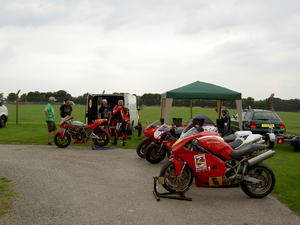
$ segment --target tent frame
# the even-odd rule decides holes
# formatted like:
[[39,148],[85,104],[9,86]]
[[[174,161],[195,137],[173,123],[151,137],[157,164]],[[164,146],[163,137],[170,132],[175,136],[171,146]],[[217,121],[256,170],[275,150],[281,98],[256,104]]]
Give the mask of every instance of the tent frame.
[[[179,95],[177,91],[176,95],[176,99],[190,99],[190,116],[192,119],[193,115],[192,109],[193,107],[193,99],[215,99],[217,103],[217,107],[218,119],[220,119],[222,106],[224,100],[229,100],[227,99],[233,100],[233,98],[235,99],[238,113],[239,129],[242,130],[242,104],[241,95],[238,93],[240,95],[236,95],[237,91],[236,93],[232,91],[235,94],[235,95],[234,97],[227,97],[229,98],[222,99],[223,94],[221,92],[220,97],[220,99],[218,99],[207,97],[210,94],[206,92],[204,95],[206,97],[200,98],[202,97],[196,98],[195,96],[190,98],[186,97],[186,95],[183,96],[185,97],[180,98],[180,92]],[[175,90],[170,91],[162,94],[161,103],[161,105],[160,118],[164,120],[165,123],[168,123],[170,115],[170,113],[173,101],[173,98],[168,97],[168,94],[172,96],[170,93]],[[205,83],[197,81],[197,82],[191,84],[186,86],[195,85],[202,85],[202,84],[206,85],[210,85],[216,88],[224,89],[226,92],[231,91],[231,90],[226,89],[215,85]],[[201,93],[195,93],[200,96],[201,96]],[[180,88],[178,89],[181,89],[187,87],[185,86]],[[212,94],[215,96],[215,93]],[[176,88],[175,91],[177,90]]]

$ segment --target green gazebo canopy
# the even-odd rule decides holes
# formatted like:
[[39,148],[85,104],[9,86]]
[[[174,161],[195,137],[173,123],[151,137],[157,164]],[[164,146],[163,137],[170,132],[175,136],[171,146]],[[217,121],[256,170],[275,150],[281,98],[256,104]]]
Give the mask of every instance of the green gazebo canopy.
[[235,100],[236,102],[238,113],[238,118],[239,122],[240,130],[242,130],[241,122],[242,114],[242,98],[241,93],[233,91],[229,89],[208,83],[201,82],[197,81],[188,85],[171,90],[161,94],[161,109],[160,118],[164,119],[167,124],[168,122],[173,99],[190,99],[191,119],[192,117],[192,99],[213,99],[217,101],[217,105],[218,117],[220,118],[221,109],[223,100]]
[[233,91],[229,89],[208,83],[200,82],[201,81],[196,81],[196,82],[168,91],[162,94],[161,95],[161,99],[167,98],[180,99],[206,99],[227,100],[240,100],[241,98],[241,93]]

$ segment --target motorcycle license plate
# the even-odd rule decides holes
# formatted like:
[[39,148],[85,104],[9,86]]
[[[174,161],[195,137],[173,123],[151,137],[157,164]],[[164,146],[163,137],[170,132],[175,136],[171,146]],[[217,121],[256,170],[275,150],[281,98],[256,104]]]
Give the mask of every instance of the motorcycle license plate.
[[274,124],[262,124],[262,127],[270,127],[270,126],[274,127]]

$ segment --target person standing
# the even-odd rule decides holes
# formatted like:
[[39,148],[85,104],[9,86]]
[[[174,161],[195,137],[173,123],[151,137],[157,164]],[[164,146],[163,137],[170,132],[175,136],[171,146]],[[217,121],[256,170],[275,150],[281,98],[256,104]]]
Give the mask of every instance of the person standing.
[[72,110],[72,108],[70,104],[70,102],[71,104],[70,99],[65,99],[65,101],[63,105],[61,105],[60,110],[60,114],[61,118],[63,118],[67,116],[71,116]]
[[119,100],[118,103],[119,104],[115,106],[113,110],[113,115],[115,116],[117,124],[116,125],[115,135],[115,139],[113,143],[115,146],[117,143],[117,141],[120,134],[122,134],[123,142],[123,146],[127,145],[126,144],[127,135],[126,132],[126,126],[129,121],[130,121],[129,114],[129,109],[123,106],[123,100]]
[[54,136],[56,135],[56,131],[57,131],[55,123],[55,112],[53,108],[53,104],[57,101],[54,97],[49,97],[48,103],[45,108],[44,111],[44,112],[46,115],[46,121],[48,130],[47,137],[48,141],[48,145],[52,145],[55,144],[51,142],[51,132],[53,132]]
[[99,109],[98,115],[98,119],[106,119],[108,120],[106,124],[104,125],[108,124],[109,126],[111,119],[111,111],[112,111],[110,106],[107,104],[107,100],[105,99],[102,100],[102,105]]

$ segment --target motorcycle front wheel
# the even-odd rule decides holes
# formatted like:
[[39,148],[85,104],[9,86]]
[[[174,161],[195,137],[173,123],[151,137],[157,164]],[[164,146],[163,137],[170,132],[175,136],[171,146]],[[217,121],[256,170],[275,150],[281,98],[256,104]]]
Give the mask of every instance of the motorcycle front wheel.
[[244,193],[253,198],[262,198],[266,196],[273,190],[275,183],[275,176],[271,168],[265,164],[263,163],[259,163],[257,164],[252,166],[248,168],[247,173],[248,176],[261,180],[261,182],[257,183],[250,182],[245,180],[240,183],[242,189]]
[[141,141],[137,147],[136,151],[138,156],[142,158],[145,158],[145,151],[147,147],[149,144],[150,143],[144,140],[142,141]]
[[145,157],[147,161],[153,164],[155,164],[161,162],[165,157],[168,150],[162,145],[163,146],[156,144],[150,144],[145,150]]
[[185,188],[190,187],[193,181],[193,174],[191,170],[188,166],[185,166],[180,176],[175,175],[175,166],[173,162],[168,161],[162,168],[160,172],[160,177],[164,177],[164,184],[162,184],[163,187],[170,192],[173,193],[177,191],[181,191],[187,189]]
[[99,138],[94,138],[93,140],[95,145],[98,146],[104,146],[108,144],[110,140],[110,136],[108,132],[106,130],[100,129],[98,130],[96,130],[95,133]]
[[65,148],[69,146],[71,141],[71,136],[67,133],[65,133],[61,138],[60,133],[57,133],[54,138],[54,141],[57,147],[58,146],[60,148]]

